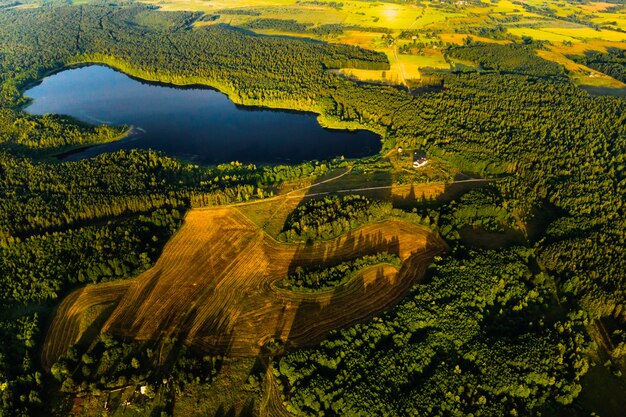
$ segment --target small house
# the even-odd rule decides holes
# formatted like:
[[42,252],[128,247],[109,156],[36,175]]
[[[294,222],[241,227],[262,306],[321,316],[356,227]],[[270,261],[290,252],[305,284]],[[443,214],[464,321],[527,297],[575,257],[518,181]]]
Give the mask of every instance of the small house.
[[428,159],[426,157],[425,153],[422,151],[414,151],[413,156],[413,168],[419,168],[424,166],[428,163]]

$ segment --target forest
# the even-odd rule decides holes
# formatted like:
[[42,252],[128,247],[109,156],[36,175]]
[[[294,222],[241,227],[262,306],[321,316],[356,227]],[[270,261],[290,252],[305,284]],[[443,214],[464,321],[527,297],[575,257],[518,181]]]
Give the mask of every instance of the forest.
[[626,82],[626,50],[622,50],[617,48],[607,48],[607,53],[589,52],[581,56],[571,56],[572,59],[598,71],[608,75],[623,82]]
[[588,365],[584,352],[588,343],[584,330],[584,313],[574,311],[564,318],[553,298],[546,277],[532,274],[526,263],[528,255],[522,248],[497,252],[489,251],[469,252],[465,258],[449,258],[432,265],[429,281],[419,286],[394,309],[369,323],[336,332],[314,349],[291,352],[281,359],[276,371],[291,399],[288,409],[296,415],[382,415],[488,416],[553,414],[560,405],[571,403],[580,390],[580,377],[586,372]]
[[[70,353],[56,369],[57,382],[39,367],[39,348],[55,305],[69,290],[85,284],[129,278],[151,266],[189,208],[269,197],[285,181],[326,174],[346,162],[307,163],[294,166],[258,166],[235,163],[206,168],[184,163],[153,151],[123,151],[77,162],[49,163],[37,156],[75,146],[114,140],[126,127],[87,126],[60,116],[30,116],[20,110],[27,100],[20,92],[46,74],[67,66],[93,62],[104,63],[142,79],[180,84],[204,84],[218,88],[237,103],[313,111],[327,124],[365,128],[383,134],[385,151],[399,146],[422,149],[471,174],[498,177],[499,181],[445,205],[418,206],[405,215],[425,219],[446,238],[452,249],[430,267],[426,280],[395,307],[367,323],[336,331],[322,345],[276,357],[274,370],[290,411],[302,415],[550,415],[573,412],[594,344],[586,330],[597,321],[613,323],[615,349],[607,365],[617,376],[625,353],[623,331],[626,318],[626,218],[623,213],[626,190],[626,100],[610,97],[593,97],[570,82],[561,66],[541,59],[534,52],[542,44],[521,42],[508,45],[473,43],[448,49],[447,56],[475,62],[478,68],[442,74],[444,89],[413,95],[399,88],[350,81],[326,70],[335,68],[388,69],[387,56],[351,46],[260,35],[224,25],[192,27],[201,14],[188,12],[161,12],[142,4],[51,5],[22,10],[9,8],[0,11],[0,262],[3,316],[0,322],[0,360],[1,414],[13,416],[46,415],[53,394],[50,389],[63,383],[63,365],[81,367],[83,389],[107,387],[89,376],[99,359]],[[358,196],[325,198],[300,205],[286,221],[281,238],[287,241],[326,239],[399,210],[386,203]],[[463,236],[464,226],[497,234],[513,228],[525,236],[525,242],[494,250],[469,247]],[[623,72],[623,50],[579,58],[589,66],[619,78]],[[285,285],[303,287],[328,279],[331,284],[341,280],[333,271],[300,271]],[[109,349],[122,357],[140,348],[102,337],[95,352],[103,357]],[[146,377],[130,361],[106,372],[113,379]],[[137,361],[147,358],[147,351],[133,353]]]
[[312,200],[298,207],[290,214],[285,223],[283,230],[279,236],[279,240],[287,241],[302,240],[327,239],[341,235],[345,232],[372,221],[381,220],[389,216],[393,208],[391,203],[371,200],[365,197],[357,195],[351,195],[339,197],[332,195],[318,200]]

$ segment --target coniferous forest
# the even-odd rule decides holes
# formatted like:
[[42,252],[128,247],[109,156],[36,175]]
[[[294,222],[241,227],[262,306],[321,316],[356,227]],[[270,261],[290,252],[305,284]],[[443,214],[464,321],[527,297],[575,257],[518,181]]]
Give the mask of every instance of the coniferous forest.
[[[398,87],[355,81],[335,74],[335,68],[386,69],[390,64],[386,55],[354,46],[264,35],[221,24],[194,27],[202,12],[164,12],[140,3],[67,5],[50,2],[36,8],[0,9],[0,358],[0,416],[52,415],[62,409],[59,397],[116,388],[121,377],[135,383],[163,376],[149,365],[157,355],[130,341],[103,334],[89,346],[73,347],[49,373],[40,364],[41,346],[56,307],[69,292],[85,285],[129,279],[152,267],[190,208],[238,203],[271,197],[287,182],[322,176],[348,165],[343,160],[260,166],[235,162],[206,167],[184,162],[152,150],[121,151],[75,162],[59,162],[50,156],[75,147],[112,141],[124,134],[126,126],[92,126],[64,116],[25,114],[23,91],[47,74],[75,65],[101,62],[137,78],[174,84],[202,84],[219,89],[238,104],[317,112],[326,125],[368,129],[382,135],[383,153],[399,146],[439,157],[466,173],[498,179],[450,201],[417,204],[407,209],[361,195],[324,196],[301,204],[287,218],[277,239],[282,242],[309,242],[331,239],[366,224],[394,216],[410,220],[442,235],[450,249],[430,265],[424,278],[398,304],[367,322],[334,331],[321,344],[301,349],[280,349],[268,359],[286,410],[296,415],[422,415],[461,416],[590,415],[580,400],[590,368],[603,366],[612,384],[622,384],[626,364],[626,99],[591,95],[571,83],[561,66],[537,57],[538,43],[489,44],[477,42],[447,48],[447,57],[477,62],[476,68],[440,73],[444,88],[413,95]],[[304,294],[344,285],[354,273],[375,264],[400,265],[395,254],[381,253],[322,267],[296,270],[277,285]],[[178,389],[210,382],[219,371],[221,359],[185,349],[171,371]],[[624,50],[575,58],[618,79],[624,79]],[[495,235],[513,230],[523,238],[496,248],[472,243],[465,236],[473,230]],[[258,21],[256,26],[272,26],[276,22]]]

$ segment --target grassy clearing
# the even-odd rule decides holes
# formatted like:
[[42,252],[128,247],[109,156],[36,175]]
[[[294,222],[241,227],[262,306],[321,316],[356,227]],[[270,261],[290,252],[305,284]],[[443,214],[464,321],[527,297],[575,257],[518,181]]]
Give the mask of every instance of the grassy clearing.
[[266,200],[238,206],[237,209],[271,237],[276,238],[282,230],[286,220],[289,215],[300,203],[306,194],[305,190],[291,193],[287,196],[278,200]]
[[575,62],[567,57],[561,52],[561,48],[557,46],[546,50],[538,50],[537,53],[542,58],[558,63],[568,70],[568,76],[573,83],[589,92],[591,95],[606,95],[620,97],[626,97],[626,84],[607,75]]
[[398,69],[393,67],[388,70],[365,70],[349,68],[343,68],[339,70],[339,73],[347,77],[361,81],[369,82],[384,83],[394,85],[398,85],[402,84],[402,79],[401,74]]
[[[83,314],[94,305],[120,300],[118,305],[104,326],[103,331],[137,340],[155,340],[176,335],[195,347],[236,356],[254,356],[270,338],[280,338],[290,346],[300,346],[319,342],[328,331],[366,319],[397,301],[424,271],[430,260],[444,249],[444,243],[430,230],[404,221],[391,219],[380,223],[368,225],[336,239],[312,244],[279,244],[233,207],[189,211],[182,228],[166,246],[162,255],[154,267],[133,280],[119,283],[114,292],[111,286],[89,286],[70,295],[61,305],[46,339],[43,357],[44,365],[49,367],[59,355],[82,336],[79,323]],[[272,288],[271,283],[284,277],[292,267],[315,264],[327,264],[381,251],[394,252],[409,268],[382,266],[365,270],[348,284],[326,294],[298,294]]]
[[581,73],[575,73],[570,75],[570,78],[574,83],[588,92],[592,95],[605,95],[617,97],[626,97],[626,84],[600,73],[595,72],[592,76]]
[[189,417],[198,416],[240,416],[255,415],[259,412],[258,401],[259,393],[249,382],[251,376],[256,374],[255,368],[257,360],[253,357],[250,358],[239,358],[225,359],[220,371],[210,384],[196,384],[188,386],[183,393],[177,395],[172,415]]
[[376,43],[380,43],[381,33],[375,32],[369,32],[352,30],[348,30],[342,34],[337,37],[335,41],[339,43],[352,44],[350,45],[358,46],[363,48],[372,49],[376,49]]

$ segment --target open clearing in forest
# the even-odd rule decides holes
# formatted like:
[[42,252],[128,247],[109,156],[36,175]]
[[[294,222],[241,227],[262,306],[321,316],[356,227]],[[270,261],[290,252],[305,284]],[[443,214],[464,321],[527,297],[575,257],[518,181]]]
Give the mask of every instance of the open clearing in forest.
[[[424,272],[431,259],[445,249],[445,244],[437,234],[426,228],[397,219],[367,225],[335,239],[308,244],[280,244],[233,207],[190,210],[183,225],[167,245],[154,267],[134,279],[113,284],[91,285],[70,294],[61,304],[47,335],[42,356],[43,364],[48,369],[67,348],[81,339],[85,326],[84,314],[98,305],[115,303],[116,307],[100,331],[137,340],[157,340],[171,336],[182,338],[187,343],[207,351],[237,356],[255,355],[269,339],[282,339],[289,346],[309,345],[320,342],[328,331],[365,320],[398,301]],[[383,251],[395,254],[404,262],[400,269],[389,265],[374,266],[363,270],[352,280],[332,291],[314,294],[303,294],[273,288],[272,283],[283,278],[296,267],[331,264]]]

